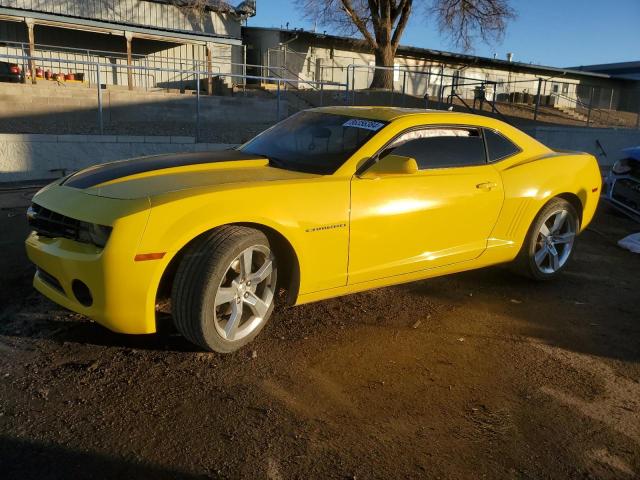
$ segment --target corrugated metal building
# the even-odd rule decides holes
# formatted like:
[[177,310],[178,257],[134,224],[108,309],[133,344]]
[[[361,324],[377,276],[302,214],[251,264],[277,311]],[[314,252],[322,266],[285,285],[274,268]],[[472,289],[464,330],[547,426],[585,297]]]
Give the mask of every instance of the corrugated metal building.
[[[195,65],[200,70],[214,74],[237,73],[243,60],[241,25],[244,19],[255,14],[255,0],[246,1],[235,7],[220,0],[0,0],[0,55],[29,55],[38,59],[24,66],[25,70],[80,73],[86,82],[97,81],[96,67],[79,62],[98,62],[105,65],[100,68],[100,80],[103,84],[145,88],[156,87],[180,88],[194,81],[193,75],[177,72],[163,71],[158,69],[193,70]],[[127,65],[146,68],[127,68]],[[1,57],[1,61],[13,61]],[[212,88],[210,79],[207,84]]]

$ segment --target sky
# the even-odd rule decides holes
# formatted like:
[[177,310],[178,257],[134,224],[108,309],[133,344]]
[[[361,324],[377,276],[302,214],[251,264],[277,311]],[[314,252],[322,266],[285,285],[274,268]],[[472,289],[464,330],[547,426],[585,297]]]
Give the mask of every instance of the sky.
[[[511,5],[519,17],[509,23],[505,37],[499,44],[487,45],[478,41],[473,51],[463,52],[439,33],[435,22],[430,22],[420,7],[427,0],[414,0],[414,11],[400,44],[491,57],[506,59],[506,52],[512,52],[514,61],[561,67],[640,60],[640,0],[511,0]],[[303,19],[293,0],[257,0],[257,15],[248,21],[248,26],[283,27],[289,22],[289,28],[313,29],[313,24]],[[322,32],[327,28],[318,26],[318,31]],[[328,28],[327,33],[334,33]]]

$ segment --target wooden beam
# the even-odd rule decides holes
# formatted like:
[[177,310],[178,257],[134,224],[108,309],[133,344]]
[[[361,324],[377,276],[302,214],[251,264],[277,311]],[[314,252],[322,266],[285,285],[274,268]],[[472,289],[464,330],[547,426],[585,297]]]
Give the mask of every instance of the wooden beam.
[[[132,66],[132,46],[133,34],[127,30],[125,33],[126,44],[127,58],[127,66],[130,67]],[[133,80],[133,71],[131,68],[127,68],[127,75],[128,89],[132,91],[134,87]]]
[[27,29],[29,46],[28,50],[29,60],[29,68],[31,72],[31,80],[33,84],[37,84],[36,75],[36,69],[35,60],[32,59],[35,55],[35,47],[34,26],[35,28],[34,20],[30,18],[25,18],[25,22]]
[[213,43],[206,43],[206,56],[207,78],[207,93],[209,96],[213,95],[213,89],[212,66],[212,57]]

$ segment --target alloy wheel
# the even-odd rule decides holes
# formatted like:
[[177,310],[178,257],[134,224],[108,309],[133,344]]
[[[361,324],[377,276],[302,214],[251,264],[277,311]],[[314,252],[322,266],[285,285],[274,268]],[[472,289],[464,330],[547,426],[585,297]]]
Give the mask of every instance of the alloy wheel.
[[266,318],[274,299],[276,280],[276,269],[274,263],[274,258],[269,248],[262,245],[254,245],[243,250],[229,265],[216,292],[214,319],[215,327],[219,335],[227,341],[236,341],[245,337],[255,330]]
[[567,262],[572,250],[576,233],[576,224],[573,219],[568,210],[562,208],[557,210],[550,212],[542,223],[537,235],[534,254],[534,260],[537,267],[542,273],[548,274],[552,274],[558,271]]

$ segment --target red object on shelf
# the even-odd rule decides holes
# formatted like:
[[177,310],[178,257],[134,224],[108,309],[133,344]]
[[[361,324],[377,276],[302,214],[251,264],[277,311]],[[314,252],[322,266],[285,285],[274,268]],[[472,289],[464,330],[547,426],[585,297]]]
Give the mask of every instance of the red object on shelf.
[[53,75],[51,71],[50,70],[46,70],[48,71],[45,71],[45,79],[48,80],[52,79]]
[[67,80],[73,80],[75,79],[75,75],[73,73],[69,73],[64,75],[66,81]]
[[44,70],[41,68],[36,68],[36,77],[39,78],[43,78],[44,76]]

